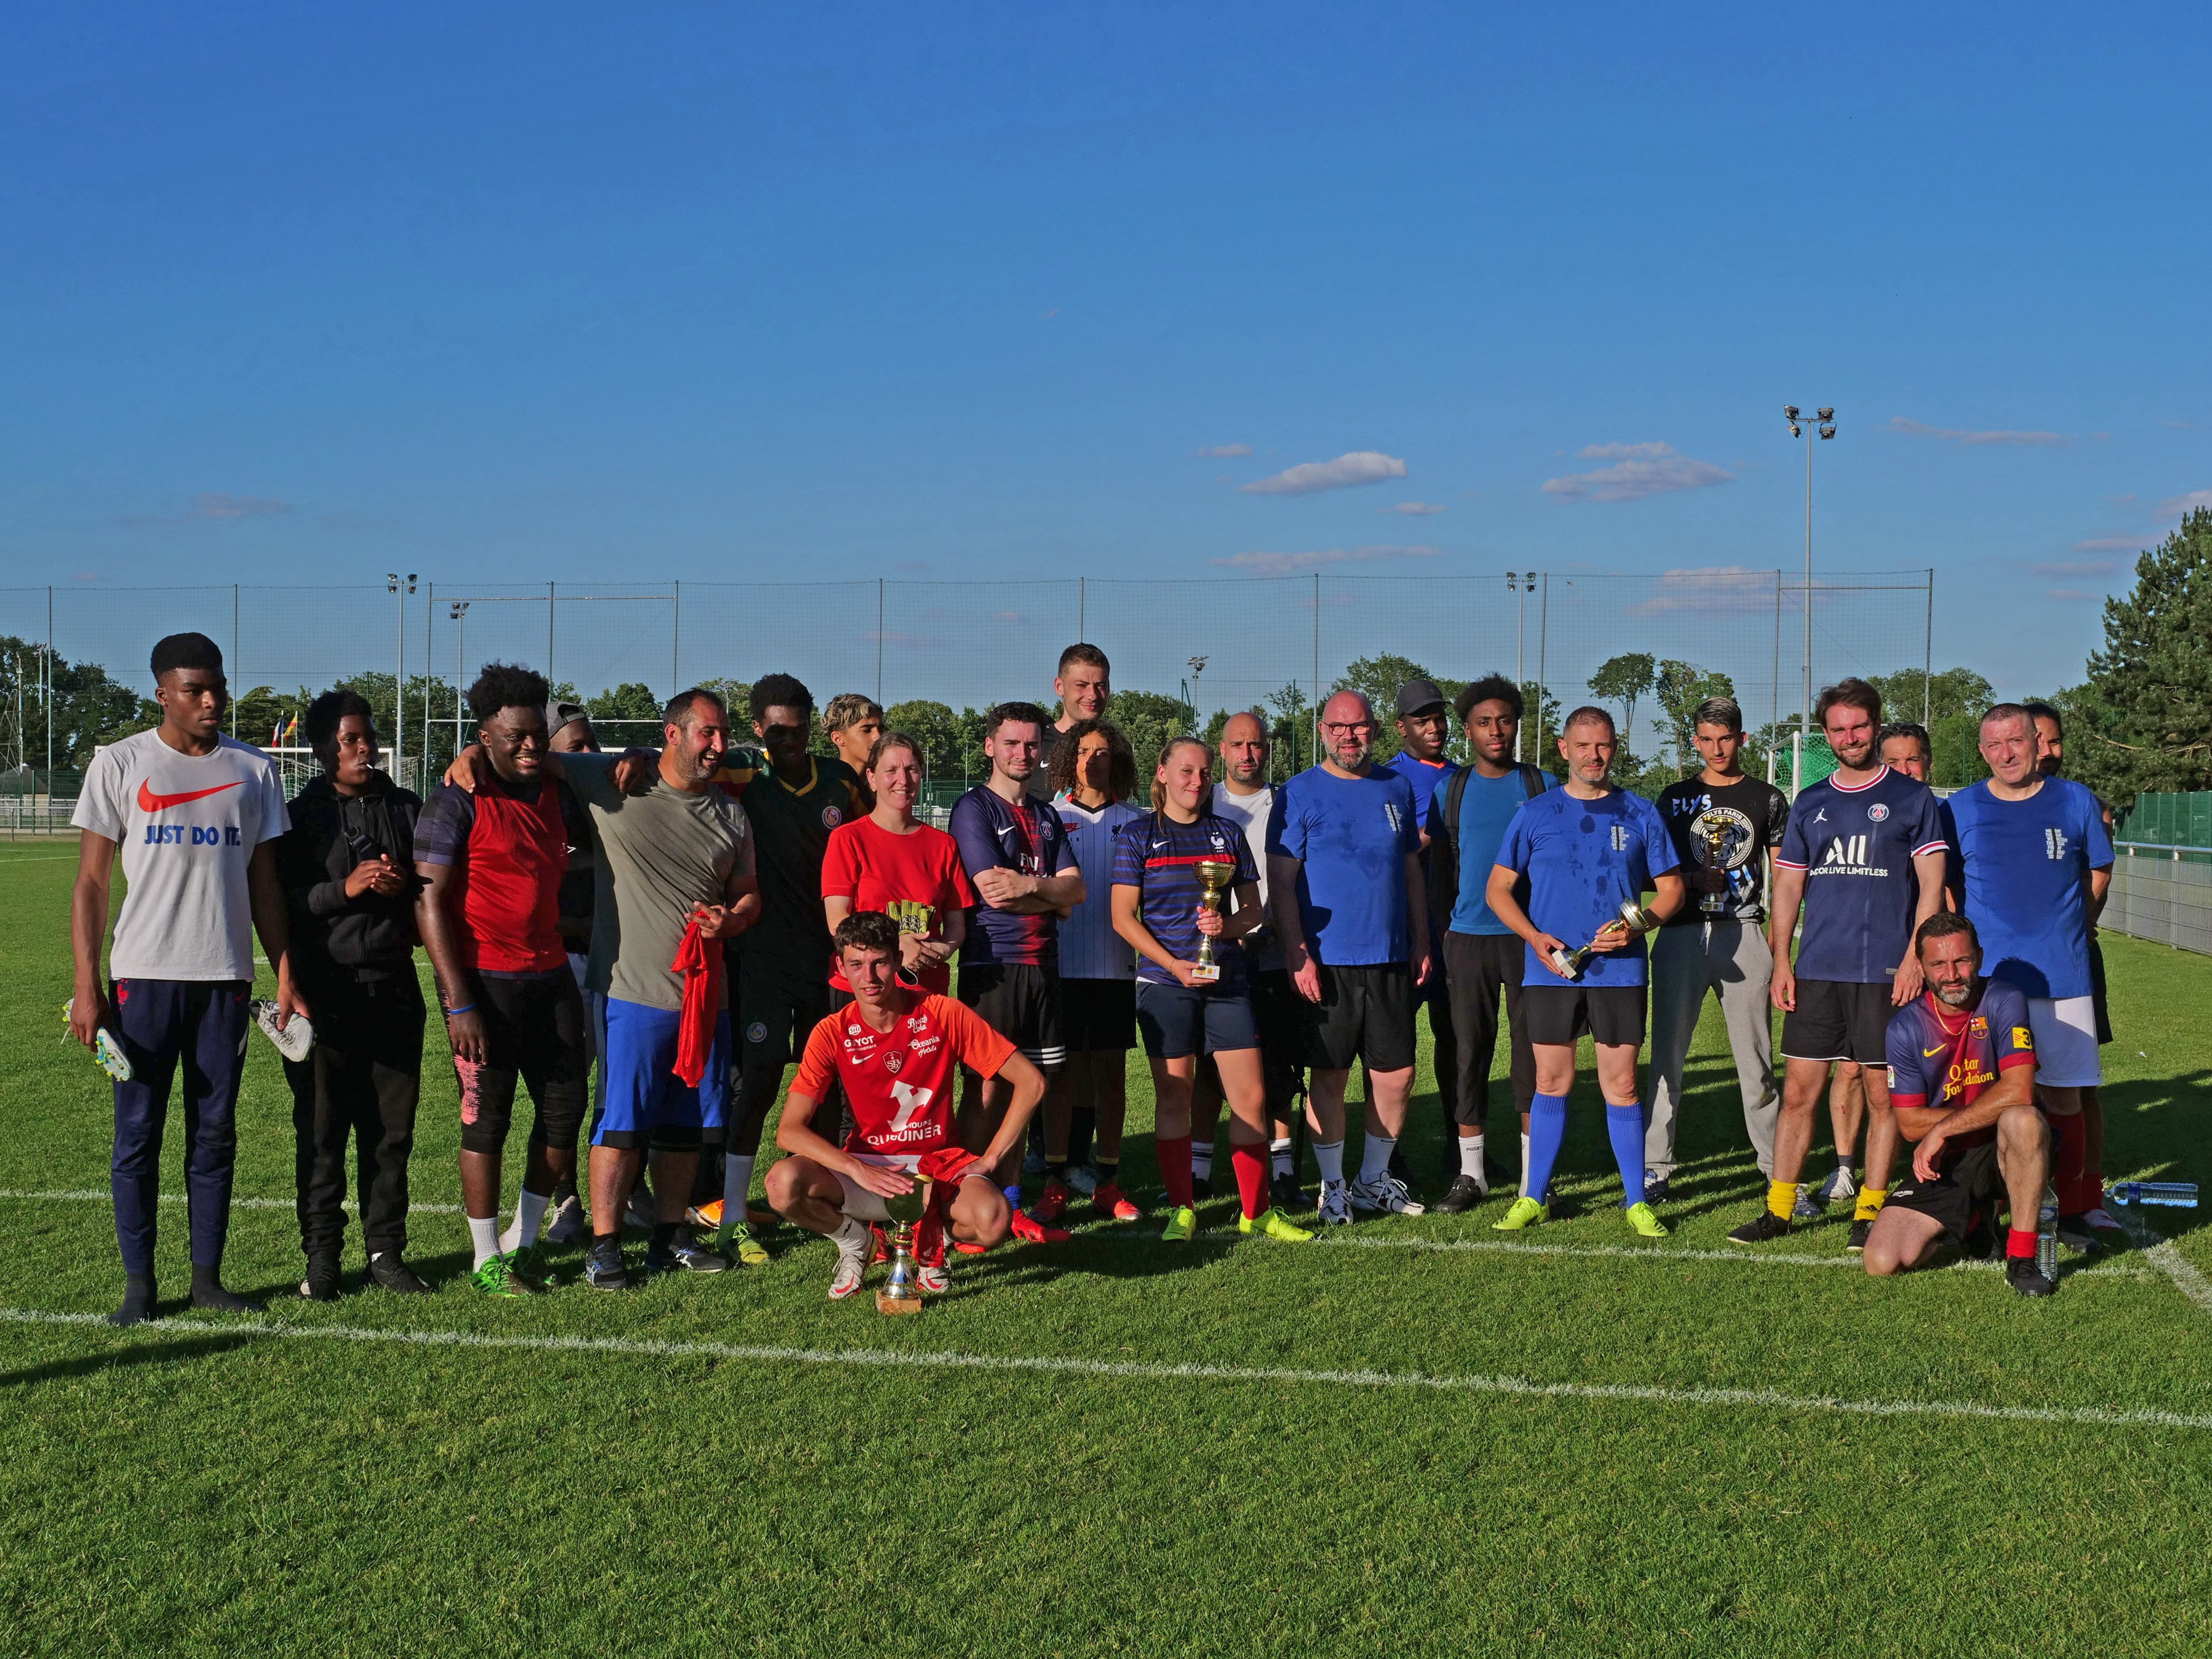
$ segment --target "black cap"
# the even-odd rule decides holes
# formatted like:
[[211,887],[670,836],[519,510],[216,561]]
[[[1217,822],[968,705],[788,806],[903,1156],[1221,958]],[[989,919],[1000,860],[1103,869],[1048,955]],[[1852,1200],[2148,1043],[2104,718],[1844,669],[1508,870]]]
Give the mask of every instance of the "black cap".
[[1433,708],[1441,708],[1446,702],[1443,693],[1433,681],[1426,678],[1416,678],[1405,683],[1398,690],[1395,700],[1395,714],[1400,717],[1415,714]]
[[554,701],[545,706],[544,717],[548,740],[568,725],[580,720],[589,720],[588,712],[581,703],[565,701]]

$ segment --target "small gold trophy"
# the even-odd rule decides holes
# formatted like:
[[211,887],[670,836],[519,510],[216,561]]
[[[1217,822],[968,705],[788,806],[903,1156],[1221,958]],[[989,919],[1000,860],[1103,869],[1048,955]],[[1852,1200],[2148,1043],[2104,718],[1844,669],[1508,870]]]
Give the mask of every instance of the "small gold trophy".
[[[1725,875],[1727,848],[1729,835],[1726,826],[1708,815],[1697,824],[1698,845],[1701,864],[1707,869]],[[1720,915],[1728,910],[1732,895],[1730,887],[1725,882],[1719,890],[1707,892],[1701,897],[1700,910],[1707,915]]]
[[[1599,931],[1599,938],[1616,932],[1633,936],[1650,932],[1660,925],[1658,919],[1635,900],[1626,900],[1620,904],[1616,919],[1606,922]],[[1591,944],[1571,951],[1563,947],[1552,952],[1551,960],[1569,980],[1577,977],[1594,953]]]
[[884,1200],[886,1212],[893,1224],[890,1234],[891,1258],[889,1283],[876,1294],[878,1313],[888,1316],[919,1314],[923,1305],[918,1280],[919,1265],[914,1252],[915,1225],[921,1219],[927,1205],[930,1182],[918,1176],[909,1193]]
[[[1201,905],[1218,915],[1222,908],[1222,896],[1233,881],[1237,867],[1232,862],[1206,860],[1199,861],[1194,867],[1203,889]],[[1194,983],[1211,983],[1219,980],[1221,970],[1213,953],[1213,939],[1202,935],[1192,976]]]

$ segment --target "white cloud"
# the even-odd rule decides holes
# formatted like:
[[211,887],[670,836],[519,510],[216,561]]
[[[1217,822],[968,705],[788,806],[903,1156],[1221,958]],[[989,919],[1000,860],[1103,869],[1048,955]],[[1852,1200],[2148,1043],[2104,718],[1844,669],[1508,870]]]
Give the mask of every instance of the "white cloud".
[[[2031,566],[2032,574],[2051,578],[2080,578],[2109,575],[2120,567],[2121,562],[2115,559],[2100,559],[2090,561],[2038,562]],[[2089,543],[2075,544],[2075,550],[2089,550],[2096,544]],[[2114,542],[2132,548],[2136,544],[2119,538],[2109,538]]]
[[2161,520],[2177,520],[2198,508],[2212,508],[2212,489],[2199,489],[2164,500],[2158,505],[2157,514]]
[[1445,506],[1419,501],[1409,501],[1398,503],[1391,507],[1376,509],[1378,514],[1419,517],[1433,516],[1448,511]]
[[2147,544],[2148,538],[2140,536],[2112,535],[2085,539],[2071,544],[2071,550],[2079,552],[2140,551]]
[[2066,589],[2054,589],[2049,591],[2048,598],[2063,601],[2089,601],[2100,599],[2105,596],[2097,593]]
[[1440,549],[1427,545],[1370,544],[1351,549],[1338,548],[1295,552],[1247,551],[1212,559],[1212,564],[1261,575],[1280,575],[1304,572],[1334,564],[1438,556]]
[[1232,443],[1224,445],[1199,447],[1192,453],[1195,457],[1214,459],[1226,459],[1247,457],[1254,453],[1251,446],[1242,443]]
[[1613,465],[1547,480],[1542,486],[1543,492],[1564,500],[1585,500],[1610,502],[1632,501],[1662,493],[1715,486],[1733,481],[1735,475],[1717,465],[1678,454],[1666,443],[1589,445],[1579,453],[1583,458],[1616,459]]
[[1626,608],[1626,616],[1649,617],[1691,612],[1717,613],[1772,611],[1776,579],[1773,572],[1729,566],[1670,569],[1660,574],[1653,595]]
[[2051,447],[2069,445],[2075,441],[2069,434],[2044,430],[1977,430],[1936,428],[1899,416],[1875,429],[1957,443],[1964,447],[1999,446],[2021,447]]
[[1329,461],[1300,464],[1273,476],[1241,486],[1241,492],[1267,495],[1302,495],[1337,489],[1372,484],[1407,476],[1406,462],[1378,452],[1351,452]]

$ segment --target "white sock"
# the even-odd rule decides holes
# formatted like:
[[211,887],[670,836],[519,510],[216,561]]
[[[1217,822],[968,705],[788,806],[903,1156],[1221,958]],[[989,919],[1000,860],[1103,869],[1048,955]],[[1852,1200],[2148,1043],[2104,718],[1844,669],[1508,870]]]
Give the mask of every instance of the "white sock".
[[467,1217],[467,1220],[474,1255],[472,1271],[501,1253],[499,1224],[495,1215],[489,1218]]
[[1395,1138],[1370,1133],[1364,1138],[1359,1179],[1363,1183],[1372,1184],[1388,1175],[1390,1158],[1396,1144]]
[[550,1204],[550,1194],[534,1194],[526,1188],[519,1193],[518,1207],[513,1224],[498,1237],[499,1248],[503,1254],[528,1249],[536,1242],[544,1214]]
[[1485,1176],[1485,1136],[1479,1133],[1474,1135],[1459,1137],[1457,1143],[1461,1174],[1480,1182]]
[[726,1157],[722,1223],[725,1227],[742,1224],[745,1219],[746,1203],[757,1155],[731,1155]]
[[840,1224],[830,1236],[842,1255],[848,1256],[859,1255],[865,1258],[871,1249],[871,1236],[867,1225],[855,1218],[848,1216],[842,1218]]
[[1313,1142],[1311,1147],[1318,1170],[1324,1182],[1342,1182],[1344,1178],[1342,1167],[1344,1142],[1340,1139],[1331,1143]]
[[1522,1194],[1526,1194],[1526,1180],[1531,1154],[1529,1133],[1524,1131],[1520,1137],[1521,1159],[1521,1168],[1522,1174],[1522,1184],[1520,1190]]
[[1291,1141],[1288,1137],[1271,1140],[1270,1148],[1272,1158],[1272,1175],[1276,1177],[1291,1176],[1296,1173],[1291,1153]]
[[1192,1152],[1193,1176],[1195,1181],[1209,1181],[1211,1177],[1214,1150],[1214,1145],[1210,1141],[1202,1146],[1194,1143]]

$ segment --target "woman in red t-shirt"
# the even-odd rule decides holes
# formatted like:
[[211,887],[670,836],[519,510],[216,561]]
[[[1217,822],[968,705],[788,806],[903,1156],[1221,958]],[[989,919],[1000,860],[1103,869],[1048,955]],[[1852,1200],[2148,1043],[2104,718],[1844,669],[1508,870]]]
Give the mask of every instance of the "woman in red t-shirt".
[[[951,988],[950,959],[965,938],[968,909],[978,902],[951,835],[917,821],[914,811],[922,787],[919,747],[914,739],[894,730],[877,738],[866,763],[866,781],[876,803],[869,815],[840,824],[829,839],[823,866],[822,887],[826,918],[831,931],[855,911],[883,911],[900,925],[902,967],[926,991],[944,994]],[[839,991],[850,989],[832,963],[831,985]]]

